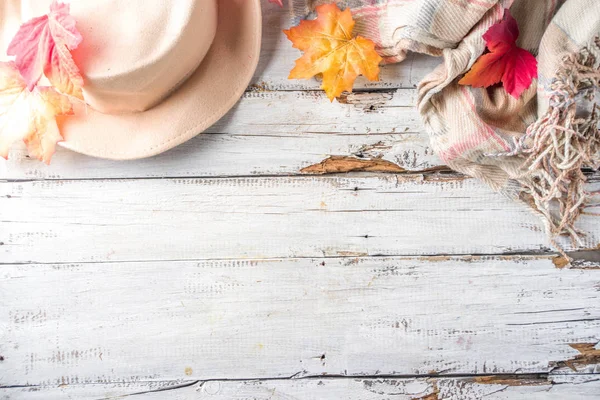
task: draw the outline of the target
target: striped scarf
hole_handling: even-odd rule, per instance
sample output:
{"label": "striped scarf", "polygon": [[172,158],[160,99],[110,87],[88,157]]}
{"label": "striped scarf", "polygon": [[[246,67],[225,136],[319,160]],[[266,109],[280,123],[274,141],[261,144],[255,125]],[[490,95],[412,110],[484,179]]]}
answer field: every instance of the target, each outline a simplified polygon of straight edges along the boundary
{"label": "striped scarf", "polygon": [[[410,51],[442,57],[443,62],[419,83],[417,106],[430,138],[433,149],[444,163],[454,170],[482,180],[496,190],[525,203],[541,216],[555,246],[560,249],[554,238],[559,235],[568,235],[577,245],[580,233],[574,225],[590,197],[585,188],[586,177],[581,169],[590,168],[596,170],[600,167],[600,141],[598,99],[600,72],[600,0],[336,0],[340,8],[350,8],[356,21],[357,34],[374,40],[378,51],[387,63],[402,62]],[[536,56],[538,63],[538,79],[516,100],[501,87],[475,88],[458,85],[457,81],[473,64],[485,50],[483,35],[489,27],[501,20],[507,7],[518,22],[521,33],[517,44]],[[315,6],[332,0],[291,0],[292,17],[295,23],[302,18],[310,18]]]}

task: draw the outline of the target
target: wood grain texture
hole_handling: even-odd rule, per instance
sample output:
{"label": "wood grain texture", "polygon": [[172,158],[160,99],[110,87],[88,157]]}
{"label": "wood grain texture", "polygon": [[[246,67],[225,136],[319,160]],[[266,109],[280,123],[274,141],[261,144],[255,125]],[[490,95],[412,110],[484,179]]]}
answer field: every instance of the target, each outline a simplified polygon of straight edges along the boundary
{"label": "wood grain texture", "polygon": [[[237,106],[206,133],[158,157],[124,163],[93,159],[60,149],[50,167],[27,158],[23,146],[12,148],[9,162],[0,161],[0,309],[0,399],[29,400],[135,398],[139,399],[432,400],[580,400],[597,399],[600,392],[600,266],[598,258],[600,223],[588,214],[579,223],[588,234],[576,255],[588,257],[570,269],[565,260],[552,254],[538,219],[523,206],[501,197],[473,179],[431,171],[444,167],[433,153],[415,110],[416,84],[440,61],[412,55],[402,64],[383,67],[380,82],[357,81],[356,91],[331,104],[319,90],[319,80],[291,81],[286,78],[298,54],[280,31],[289,25],[287,12],[264,1],[263,47],[260,64],[249,88]],[[600,199],[595,196],[586,211],[600,214]],[[587,188],[598,193],[600,180],[597,174]],[[371,173],[339,175],[348,171],[367,171]]]}
{"label": "wood grain texture", "polygon": [[200,379],[243,379],[296,377],[320,375],[398,375],[453,374],[547,373],[559,368],[565,373],[593,373],[598,368],[596,359],[583,357],[579,344],[586,343],[592,352],[600,330],[600,273],[596,270],[557,269],[549,257],[436,257],[392,258],[382,257],[110,263],[92,264],[2,265],[0,276],[0,321],[4,321],[0,339],[0,354],[4,357],[0,379],[3,385],[46,385]]}
{"label": "wood grain texture", "polygon": [[301,169],[321,161],[331,155],[360,157],[364,159],[379,158],[389,161],[406,170],[417,171],[439,166],[441,162],[433,153],[414,106],[415,90],[400,90],[387,93],[383,100],[370,94],[352,94],[345,103],[330,103],[324,94],[319,92],[247,92],[236,107],[216,125],[203,134],[170,151],[153,158],[127,162],[94,159],[59,148],[50,166],[29,158],[24,145],[16,145],[11,148],[8,162],[0,159],[0,179],[59,179],[143,177],[282,175],[300,174]]}
{"label": "wood grain texture", "polygon": [[184,382],[162,382],[80,385],[65,385],[59,388],[53,387],[20,388],[0,390],[0,395],[3,399],[22,400],[61,400],[66,399],[89,400],[113,400],[127,398],[146,400],[339,400],[533,400],[596,400],[600,391],[600,381],[584,375],[574,375],[555,380],[524,377],[520,379],[506,379],[498,383],[481,383],[475,378],[381,379],[340,379],[323,377],[311,379],[230,381]]}
{"label": "wood grain texture", "polygon": [[[200,179],[174,179],[0,182],[0,257],[4,263],[40,262],[80,262],[244,258],[310,257],[356,255],[493,254],[549,250],[549,242],[539,220],[526,206],[504,198],[474,179],[425,178],[421,175],[409,176],[382,175],[369,177],[325,177]],[[596,248],[600,240],[600,226],[596,217],[584,215],[578,224],[588,234],[583,239],[585,248]],[[592,212],[600,207],[597,202],[590,204],[587,210]],[[598,190],[600,182],[590,183],[590,190]]]}

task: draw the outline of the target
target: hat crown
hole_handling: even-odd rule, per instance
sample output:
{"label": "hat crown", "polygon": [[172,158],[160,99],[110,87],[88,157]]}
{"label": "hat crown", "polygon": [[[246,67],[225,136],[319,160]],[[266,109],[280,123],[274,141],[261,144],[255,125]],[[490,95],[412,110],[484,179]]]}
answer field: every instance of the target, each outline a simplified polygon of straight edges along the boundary
{"label": "hat crown", "polygon": [[[70,0],[71,13],[76,19],[77,27],[84,39],[79,48],[73,52],[73,56],[85,79],[84,98],[91,107],[103,113],[122,113],[144,111],[154,106],[176,89],[197,69],[208,51],[216,33],[217,19],[217,0]],[[26,20],[46,13],[52,0],[24,0],[22,4],[22,19]]]}

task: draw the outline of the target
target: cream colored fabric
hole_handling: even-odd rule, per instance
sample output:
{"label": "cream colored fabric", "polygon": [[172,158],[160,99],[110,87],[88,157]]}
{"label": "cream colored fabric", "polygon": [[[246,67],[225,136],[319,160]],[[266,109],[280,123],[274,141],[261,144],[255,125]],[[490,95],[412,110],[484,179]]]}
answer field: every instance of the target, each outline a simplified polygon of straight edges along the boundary
{"label": "cream colored fabric", "polygon": [[[106,113],[117,113],[147,110],[164,98],[190,75],[200,64],[213,41],[217,23],[217,5],[215,0],[70,0],[71,13],[77,21],[77,27],[85,39],[73,53],[74,59],[82,71],[85,79],[84,97],[87,103],[96,110]],[[20,20],[27,20],[46,13],[53,0],[21,0]]]}
{"label": "cream colored fabric", "polygon": [[[574,60],[591,52],[597,60],[594,64],[598,75],[600,49],[596,43],[600,30],[600,0],[568,0],[563,2],[546,0],[516,0],[510,4],[499,3],[489,10],[455,49],[445,49],[443,53],[444,63],[419,84],[419,109],[428,130],[433,148],[441,159],[453,169],[478,178],[508,195],[524,201],[542,216],[548,232],[552,235],[566,234],[575,240],[579,234],[574,225],[588,198],[584,188],[585,177],[581,172],[581,167],[600,168],[598,120],[592,113],[593,106],[584,99],[589,94],[598,94],[597,80],[590,80],[591,91],[578,93],[579,88],[576,82],[584,76],[566,64],[566,59]],[[518,22],[521,33],[518,44],[532,52],[538,60],[538,80],[516,100],[500,86],[484,89],[461,86],[456,82],[482,52],[481,37],[491,24],[501,20],[505,4],[511,6],[511,12]],[[578,115],[596,127],[584,132],[573,115],[567,117],[572,107],[579,107]],[[567,89],[568,97],[556,95]]]}

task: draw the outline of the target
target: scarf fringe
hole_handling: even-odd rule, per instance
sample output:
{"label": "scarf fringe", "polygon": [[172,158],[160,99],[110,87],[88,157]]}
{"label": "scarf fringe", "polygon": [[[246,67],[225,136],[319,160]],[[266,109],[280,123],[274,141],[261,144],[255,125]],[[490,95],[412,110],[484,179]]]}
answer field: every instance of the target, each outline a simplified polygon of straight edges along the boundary
{"label": "scarf fringe", "polygon": [[[583,212],[591,194],[585,190],[586,176],[581,169],[590,168],[597,171],[600,167],[600,111],[595,99],[599,89],[600,77],[599,63],[588,49],[584,49],[577,53],[566,56],[551,86],[552,93],[546,114],[528,127],[525,135],[515,141],[514,151],[507,155],[519,156],[524,158],[522,175],[516,178],[522,186],[521,198],[534,208],[543,218],[547,230],[555,247],[566,257],[570,259],[556,241],[556,237],[560,235],[569,236],[575,245],[581,245],[580,237],[583,233],[575,227],[575,223]],[[592,103],[591,109],[583,115],[578,107],[584,100]],[[600,40],[596,38],[594,44],[600,48]]]}

